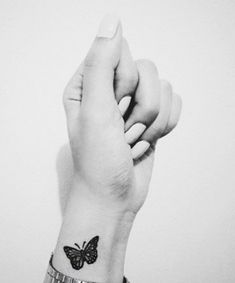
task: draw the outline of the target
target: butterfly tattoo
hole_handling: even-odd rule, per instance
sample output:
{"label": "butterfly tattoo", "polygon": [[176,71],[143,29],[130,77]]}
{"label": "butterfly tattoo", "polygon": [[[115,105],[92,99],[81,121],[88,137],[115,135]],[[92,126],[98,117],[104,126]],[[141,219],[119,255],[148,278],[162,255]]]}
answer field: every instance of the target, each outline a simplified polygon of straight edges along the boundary
{"label": "butterfly tattoo", "polygon": [[64,251],[71,264],[74,269],[78,270],[82,268],[85,262],[88,264],[93,264],[96,260],[98,256],[97,248],[98,244],[99,236],[95,236],[86,244],[85,240],[83,243],[82,248],[76,243],[74,244],[77,248],[72,247],[68,246],[64,246]]}

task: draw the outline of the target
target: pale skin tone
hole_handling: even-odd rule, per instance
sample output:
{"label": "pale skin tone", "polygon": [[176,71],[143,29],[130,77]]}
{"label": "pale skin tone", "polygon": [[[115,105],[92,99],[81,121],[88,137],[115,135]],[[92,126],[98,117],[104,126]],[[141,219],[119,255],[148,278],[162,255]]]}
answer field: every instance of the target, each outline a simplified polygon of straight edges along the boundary
{"label": "pale skin tone", "polygon": [[[172,131],[179,119],[181,108],[181,100],[179,96],[173,93],[171,85],[166,81],[160,79],[155,64],[148,60],[133,61],[127,43],[123,36],[120,22],[112,22],[113,32],[109,27],[106,31],[114,33],[105,37],[105,28],[109,24],[106,18],[86,57],[65,89],[64,102],[67,118],[67,124],[74,166],[73,186],[68,196],[68,200],[58,241],[54,254],[53,263],[57,270],[67,275],[81,280],[110,283],[121,283],[124,272],[124,262],[127,243],[133,222],[147,195],[153,166],[156,143],[160,138]],[[88,241],[97,234],[99,236],[98,251],[98,258],[94,264],[86,265],[78,271],[73,269],[63,250],[63,246],[68,245],[73,246],[75,242],[80,244],[84,241]],[[131,97],[131,106],[127,109],[130,99],[127,97]]]}

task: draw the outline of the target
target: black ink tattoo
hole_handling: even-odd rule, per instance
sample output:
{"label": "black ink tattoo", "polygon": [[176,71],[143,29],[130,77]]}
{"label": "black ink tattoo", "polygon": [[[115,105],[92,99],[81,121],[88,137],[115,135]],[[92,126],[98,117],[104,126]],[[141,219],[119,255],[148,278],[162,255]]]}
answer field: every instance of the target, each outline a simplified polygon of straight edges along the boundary
{"label": "black ink tattoo", "polygon": [[84,241],[81,249],[77,243],[74,244],[77,248],[66,246],[63,248],[66,255],[70,261],[71,264],[74,269],[78,270],[82,268],[85,262],[88,264],[92,264],[97,260],[98,254],[97,248],[98,244],[99,236],[94,236],[86,245],[86,242]]}

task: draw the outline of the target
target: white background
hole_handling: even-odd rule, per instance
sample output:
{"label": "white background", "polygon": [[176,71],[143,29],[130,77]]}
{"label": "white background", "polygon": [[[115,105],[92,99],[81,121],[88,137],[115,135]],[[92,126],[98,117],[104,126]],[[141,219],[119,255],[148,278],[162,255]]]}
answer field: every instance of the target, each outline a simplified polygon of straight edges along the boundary
{"label": "white background", "polygon": [[0,0],[0,213],[0,281],[8,283],[19,282],[25,283],[42,282],[50,254],[56,242],[61,220],[58,196],[58,179],[56,171],[56,159],[59,173],[60,187],[66,186],[66,176],[70,171],[66,149],[60,149],[68,142],[61,97],[65,85],[85,55],[96,32],[99,21],[106,12],[117,12],[121,17],[125,34],[135,58],[148,57],[157,64],[161,77],[171,81],[174,90],[183,97],[183,110],[180,123],[173,133],[159,142],[156,157],[156,163],[149,196],[135,223],[129,242],[126,264],[126,273],[132,282],[195,283],[235,283],[235,170],[235,113],[235,2],[231,0],[188,0],[90,1],[60,0],[44,1]]}

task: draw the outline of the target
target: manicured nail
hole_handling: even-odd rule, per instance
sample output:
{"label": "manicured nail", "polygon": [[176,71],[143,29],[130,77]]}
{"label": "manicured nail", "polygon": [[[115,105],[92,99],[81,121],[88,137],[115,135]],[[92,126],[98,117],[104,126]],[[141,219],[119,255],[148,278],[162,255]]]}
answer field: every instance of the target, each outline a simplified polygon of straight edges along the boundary
{"label": "manicured nail", "polygon": [[124,115],[128,108],[130,104],[131,98],[130,96],[126,96],[122,98],[118,105],[120,111],[122,116]]}
{"label": "manicured nail", "polygon": [[115,34],[119,24],[119,19],[116,15],[110,14],[108,14],[103,18],[101,22],[97,33],[97,37],[109,38],[111,39]]}
{"label": "manicured nail", "polygon": [[141,141],[136,144],[135,145],[131,150],[132,156],[133,159],[136,160],[139,158],[149,149],[150,145],[147,141],[141,140],[143,141]]}
{"label": "manicured nail", "polygon": [[131,144],[135,142],[143,133],[145,131],[146,127],[144,124],[141,123],[137,123],[135,124],[125,133],[125,137],[128,144]]}

